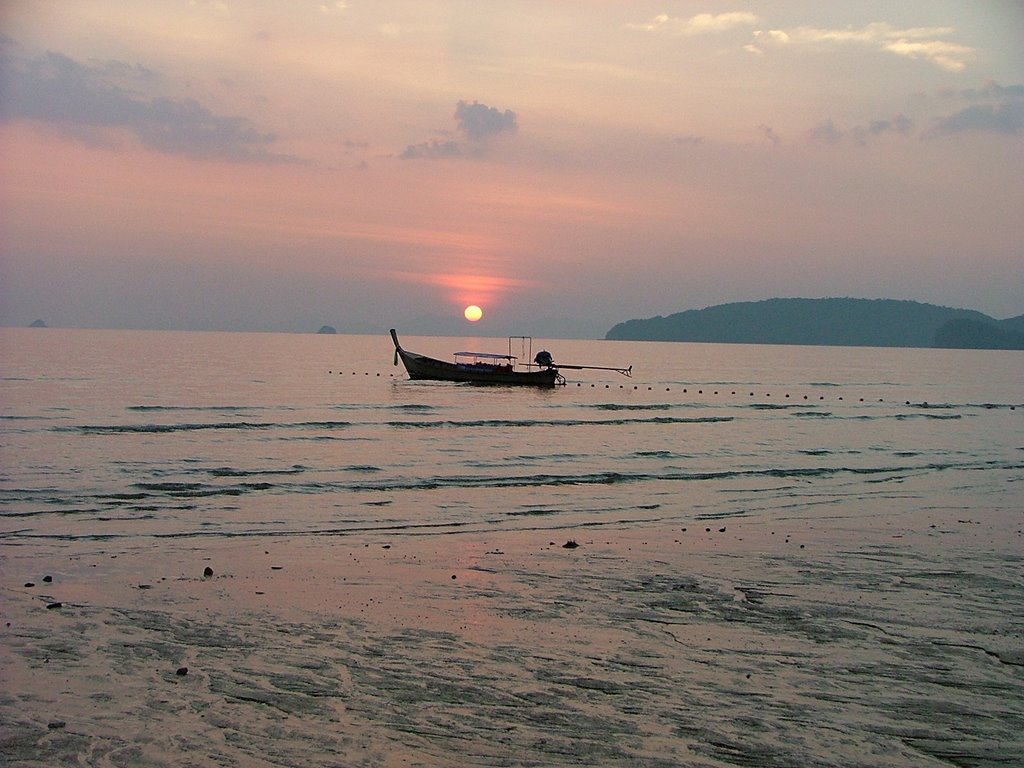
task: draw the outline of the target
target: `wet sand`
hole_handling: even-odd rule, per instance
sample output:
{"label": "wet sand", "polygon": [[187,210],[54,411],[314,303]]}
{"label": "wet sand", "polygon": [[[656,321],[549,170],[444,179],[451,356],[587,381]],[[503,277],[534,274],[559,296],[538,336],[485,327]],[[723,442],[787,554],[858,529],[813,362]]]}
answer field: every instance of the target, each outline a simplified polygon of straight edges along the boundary
{"label": "wet sand", "polygon": [[430,535],[197,538],[21,543],[2,552],[3,621],[0,648],[0,764],[13,766],[530,766],[575,765],[712,766],[992,766],[1017,764],[1024,751],[1024,520],[1020,509],[955,510],[935,508],[890,515],[880,505],[872,515],[735,518],[685,523]]}

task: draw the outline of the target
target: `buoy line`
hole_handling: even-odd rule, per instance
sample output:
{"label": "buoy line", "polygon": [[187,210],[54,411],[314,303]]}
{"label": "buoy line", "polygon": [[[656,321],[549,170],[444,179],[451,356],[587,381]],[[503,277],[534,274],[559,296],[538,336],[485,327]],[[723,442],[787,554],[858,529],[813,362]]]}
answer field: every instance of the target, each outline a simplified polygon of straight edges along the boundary
{"label": "buoy line", "polygon": [[[693,394],[701,396],[743,396],[742,391],[734,390],[729,390],[727,395],[723,390],[715,390],[706,393],[703,388],[697,389],[694,393],[690,393],[690,387],[677,388],[665,387],[664,392],[680,392],[684,394]],[[823,395],[818,395],[817,400],[813,400],[811,395],[805,394],[794,397],[789,393],[785,393],[781,399],[801,400],[809,402],[831,402]],[[923,408],[952,407],[944,405],[938,405],[924,401],[917,403],[907,400],[901,405]],[[630,389],[625,385],[618,385],[618,390],[629,391],[656,391],[654,386],[633,385]],[[1012,411],[1016,410],[1018,404],[999,404],[987,403],[976,407],[984,407],[989,409],[1006,408]],[[379,372],[373,373],[365,371],[361,374],[366,377],[385,378],[394,379],[397,375],[389,372],[386,376]],[[346,371],[327,370],[329,375],[346,375]],[[770,400],[773,396],[772,392],[765,392],[762,397]],[[845,402],[844,395],[839,395],[834,402]],[[757,393],[749,390],[746,397],[757,397]],[[859,397],[856,402],[863,403],[868,402],[867,398]],[[891,402],[895,403],[898,401],[887,401],[883,398],[878,398],[877,403]],[[584,382],[575,382],[576,388],[584,388]],[[588,388],[594,389],[598,388],[599,384],[591,383]],[[610,390],[613,386],[605,383],[602,388]],[[351,371],[351,376],[358,376],[360,371]]]}

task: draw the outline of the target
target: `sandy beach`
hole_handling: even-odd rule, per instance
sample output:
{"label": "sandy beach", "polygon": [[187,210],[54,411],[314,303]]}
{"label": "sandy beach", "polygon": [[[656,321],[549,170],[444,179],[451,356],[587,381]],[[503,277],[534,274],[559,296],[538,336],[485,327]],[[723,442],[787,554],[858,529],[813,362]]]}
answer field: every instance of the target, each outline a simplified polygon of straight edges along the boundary
{"label": "sandy beach", "polygon": [[136,548],[98,543],[8,547],[3,564],[2,763],[10,766],[551,765],[1009,765],[1024,752],[1024,619],[1024,524],[1019,509],[970,514],[949,510],[854,518],[734,519],[693,524],[421,535],[152,540]]}

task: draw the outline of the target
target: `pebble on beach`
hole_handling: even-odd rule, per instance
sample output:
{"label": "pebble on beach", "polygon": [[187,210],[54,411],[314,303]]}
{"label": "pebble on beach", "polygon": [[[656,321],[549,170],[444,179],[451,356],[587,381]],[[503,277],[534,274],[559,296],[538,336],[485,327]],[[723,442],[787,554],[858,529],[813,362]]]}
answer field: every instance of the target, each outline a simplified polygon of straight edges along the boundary
{"label": "pebble on beach", "polygon": [[204,578],[209,578],[213,576],[214,572],[212,567],[208,566],[204,568],[203,575]]}
{"label": "pebble on beach", "polygon": [[571,549],[577,548],[579,546],[575,539],[571,539],[565,542],[562,546],[562,548]]}

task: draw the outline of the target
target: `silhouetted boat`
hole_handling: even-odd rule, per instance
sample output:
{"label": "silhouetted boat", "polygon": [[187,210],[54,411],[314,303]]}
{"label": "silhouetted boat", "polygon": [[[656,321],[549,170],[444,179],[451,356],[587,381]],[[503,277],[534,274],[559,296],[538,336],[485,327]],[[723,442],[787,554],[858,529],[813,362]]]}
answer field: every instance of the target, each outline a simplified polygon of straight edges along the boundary
{"label": "silhouetted boat", "polygon": [[[517,369],[517,358],[510,353],[506,355],[474,352],[455,352],[455,362],[447,362],[416,353],[407,351],[401,347],[395,329],[391,329],[390,333],[395,346],[396,364],[400,358],[412,380],[433,380],[487,384],[537,386],[548,387],[564,383],[564,379],[553,364],[529,366],[525,369]],[[541,355],[547,353],[539,353],[538,358],[544,359]],[[550,361],[550,355],[545,358]]]}
{"label": "silhouetted boat", "polygon": [[513,341],[521,341],[525,350],[529,348],[528,357],[532,352],[532,339],[528,337],[510,337],[508,355],[474,352],[455,352],[455,362],[448,362],[404,350],[400,343],[394,328],[390,332],[395,348],[395,365],[401,360],[411,379],[462,382],[481,384],[517,385],[548,387],[567,383],[558,369],[613,371],[629,377],[633,366],[622,368],[564,364],[556,365],[550,353],[541,350],[533,359],[532,363],[517,367],[518,358],[512,354]]}

